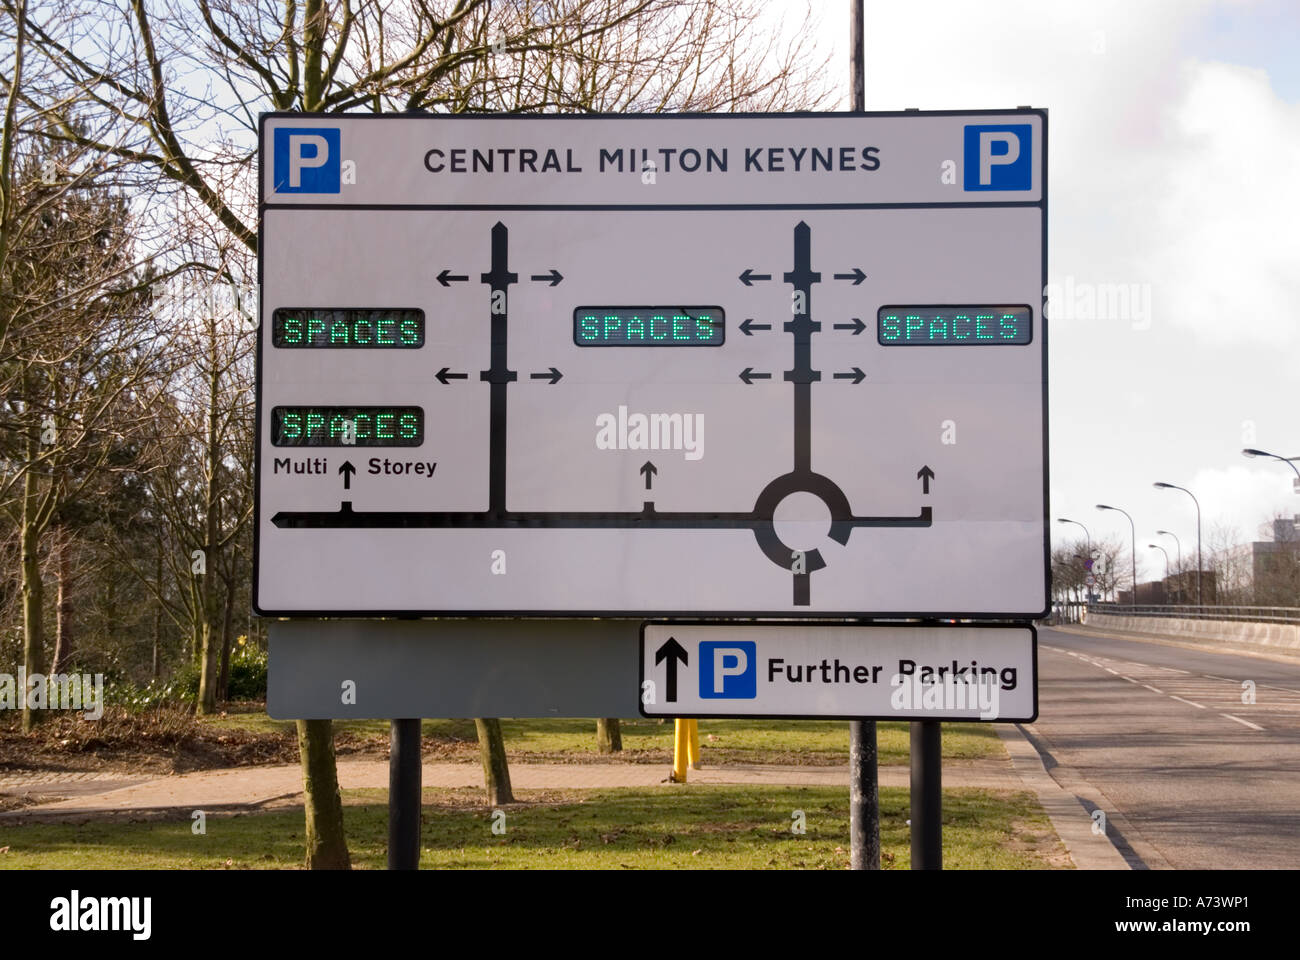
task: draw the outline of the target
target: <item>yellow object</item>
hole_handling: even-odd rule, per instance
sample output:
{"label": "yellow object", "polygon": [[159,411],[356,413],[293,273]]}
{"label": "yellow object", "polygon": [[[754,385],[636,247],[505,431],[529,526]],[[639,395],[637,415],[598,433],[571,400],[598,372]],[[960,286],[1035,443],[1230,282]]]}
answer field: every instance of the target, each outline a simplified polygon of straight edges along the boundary
{"label": "yellow object", "polygon": [[687,761],[689,749],[689,728],[690,720],[676,719],[674,723],[674,744],[673,767],[671,777],[672,782],[685,783],[687,779]]}
{"label": "yellow object", "polygon": [[698,719],[691,719],[686,721],[689,725],[689,765],[691,769],[700,769],[701,765]]}

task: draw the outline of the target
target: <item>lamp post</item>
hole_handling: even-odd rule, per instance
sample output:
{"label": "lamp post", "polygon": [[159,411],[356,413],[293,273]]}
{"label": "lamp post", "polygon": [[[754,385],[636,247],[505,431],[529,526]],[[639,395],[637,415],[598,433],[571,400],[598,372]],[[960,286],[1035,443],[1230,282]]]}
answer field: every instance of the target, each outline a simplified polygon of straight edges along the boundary
{"label": "lamp post", "polygon": [[1296,490],[1300,493],[1300,468],[1297,467],[1295,461],[1300,460],[1300,457],[1287,458],[1261,450],[1250,448],[1246,448],[1242,450],[1242,455],[1248,458],[1265,457],[1275,459],[1288,464],[1296,474]]}
{"label": "lamp post", "polygon": [[1178,588],[1178,594],[1181,600],[1182,589],[1183,563],[1181,557],[1181,544],[1177,536],[1170,531],[1162,530],[1156,530],[1157,535],[1167,535],[1174,539],[1176,546],[1177,566],[1180,576],[1180,580]]}
{"label": "lamp post", "polygon": [[1131,516],[1121,508],[1103,504],[1097,504],[1097,509],[1102,510],[1113,510],[1120,512],[1126,516],[1130,523],[1131,529],[1131,542],[1132,582],[1133,586],[1131,598],[1131,605],[1136,605],[1138,583],[1136,573],[1136,542],[1135,525]]}
{"label": "lamp post", "polygon": [[1090,532],[1087,527],[1080,522],[1065,518],[1058,518],[1057,523],[1066,523],[1078,525],[1084,530],[1086,539],[1088,558],[1092,560],[1092,553]]}
{"label": "lamp post", "polygon": [[1201,512],[1199,502],[1191,491],[1183,487],[1163,482],[1156,482],[1152,485],[1157,489],[1175,489],[1188,493],[1196,506],[1197,522],[1197,605],[1203,606],[1202,568]]}
{"label": "lamp post", "polygon": [[1170,561],[1166,550],[1162,547],[1153,543],[1148,545],[1149,548],[1159,550],[1164,556],[1166,564],[1166,581],[1169,579]]}

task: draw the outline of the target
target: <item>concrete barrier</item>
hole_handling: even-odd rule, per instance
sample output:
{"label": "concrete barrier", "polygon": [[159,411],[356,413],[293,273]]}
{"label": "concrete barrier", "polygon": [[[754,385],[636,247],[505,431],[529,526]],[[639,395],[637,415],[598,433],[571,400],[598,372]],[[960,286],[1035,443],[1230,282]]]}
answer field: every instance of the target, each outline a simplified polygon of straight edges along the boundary
{"label": "concrete barrier", "polygon": [[1300,650],[1300,626],[1292,624],[1240,621],[1225,621],[1103,614],[1087,612],[1081,622],[1088,626],[1103,629],[1204,640],[1248,644],[1266,647]]}

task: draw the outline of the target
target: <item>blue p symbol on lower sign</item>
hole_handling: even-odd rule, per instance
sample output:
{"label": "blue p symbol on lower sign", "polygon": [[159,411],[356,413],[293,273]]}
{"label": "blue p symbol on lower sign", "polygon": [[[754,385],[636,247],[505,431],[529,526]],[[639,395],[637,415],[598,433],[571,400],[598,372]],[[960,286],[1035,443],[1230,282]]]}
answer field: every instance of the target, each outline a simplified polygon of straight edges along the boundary
{"label": "blue p symbol on lower sign", "polygon": [[275,193],[339,193],[341,188],[340,130],[336,128],[299,128],[277,127],[274,131],[273,185]]}
{"label": "blue p symbol on lower sign", "polygon": [[1004,125],[967,125],[964,129],[964,189],[968,191],[1027,191],[1032,189],[1032,127],[1028,124]]}
{"label": "blue p symbol on lower sign", "polygon": [[700,641],[698,657],[700,685],[699,694],[702,699],[756,699],[757,658],[755,641]]}

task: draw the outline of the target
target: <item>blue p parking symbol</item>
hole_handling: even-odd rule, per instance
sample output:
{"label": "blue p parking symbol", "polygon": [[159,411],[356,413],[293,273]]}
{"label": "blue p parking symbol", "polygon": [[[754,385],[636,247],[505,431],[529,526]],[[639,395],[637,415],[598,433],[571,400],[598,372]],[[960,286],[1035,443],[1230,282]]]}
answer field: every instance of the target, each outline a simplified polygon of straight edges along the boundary
{"label": "blue p parking symbol", "polygon": [[699,696],[703,699],[756,699],[757,666],[756,643],[752,641],[702,641],[699,645]]}
{"label": "blue p parking symbol", "polygon": [[274,192],[279,193],[339,193],[341,176],[340,132],[339,128],[298,128],[276,127],[274,131]]}
{"label": "blue p parking symbol", "polygon": [[1027,124],[1004,125],[967,125],[964,129],[964,189],[968,191],[1026,191],[1032,189],[1032,126]]}

